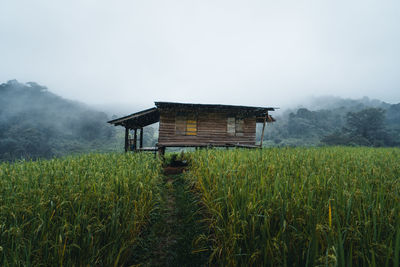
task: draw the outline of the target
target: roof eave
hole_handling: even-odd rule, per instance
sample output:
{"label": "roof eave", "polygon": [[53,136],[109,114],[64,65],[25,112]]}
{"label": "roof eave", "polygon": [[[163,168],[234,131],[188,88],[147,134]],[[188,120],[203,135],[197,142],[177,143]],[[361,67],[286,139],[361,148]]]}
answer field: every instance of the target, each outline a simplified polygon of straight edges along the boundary
{"label": "roof eave", "polygon": [[121,123],[130,119],[132,119],[136,117],[142,116],[155,111],[158,108],[154,107],[145,110],[134,113],[123,117],[108,121],[107,123],[118,125],[121,125]]}
{"label": "roof eave", "polygon": [[169,102],[165,102],[157,101],[159,102],[155,102],[156,107],[162,109],[174,108],[183,107],[190,107],[195,109],[198,108],[214,108],[235,109],[239,109],[257,111],[262,111],[260,112],[267,111],[273,111],[278,108],[272,107],[261,107],[247,106],[233,105],[213,104],[205,104],[187,103]]}

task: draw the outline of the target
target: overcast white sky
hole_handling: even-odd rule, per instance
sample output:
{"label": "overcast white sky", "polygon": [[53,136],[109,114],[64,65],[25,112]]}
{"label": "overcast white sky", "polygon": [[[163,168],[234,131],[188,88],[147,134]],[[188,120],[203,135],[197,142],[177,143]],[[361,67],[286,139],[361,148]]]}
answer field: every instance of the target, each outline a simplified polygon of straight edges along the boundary
{"label": "overcast white sky", "polygon": [[258,0],[197,0],[141,0],[0,0],[0,83],[14,78],[22,82],[34,81],[47,86],[49,90],[64,97],[92,104],[120,103],[152,107],[154,100],[184,102],[237,104],[261,106],[286,106],[299,103],[305,97],[329,95],[356,98],[367,96],[393,103],[400,102],[400,0],[318,0],[312,1]]}

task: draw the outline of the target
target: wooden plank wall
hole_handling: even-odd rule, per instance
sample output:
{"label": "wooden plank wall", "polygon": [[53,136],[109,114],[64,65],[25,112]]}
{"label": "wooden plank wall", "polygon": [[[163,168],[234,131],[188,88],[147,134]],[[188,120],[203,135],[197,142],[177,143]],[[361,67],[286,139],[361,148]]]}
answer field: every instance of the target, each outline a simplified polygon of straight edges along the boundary
{"label": "wooden plank wall", "polygon": [[256,131],[256,118],[254,117],[244,118],[243,136],[229,135],[227,131],[228,119],[228,112],[199,112],[197,115],[197,135],[195,136],[176,134],[176,129],[175,120],[176,112],[172,111],[161,111],[160,114],[159,137],[158,144],[161,145],[183,144],[190,145],[195,145],[197,144],[202,145],[206,144],[219,145],[224,145],[227,143],[237,143],[245,145],[255,145]]}

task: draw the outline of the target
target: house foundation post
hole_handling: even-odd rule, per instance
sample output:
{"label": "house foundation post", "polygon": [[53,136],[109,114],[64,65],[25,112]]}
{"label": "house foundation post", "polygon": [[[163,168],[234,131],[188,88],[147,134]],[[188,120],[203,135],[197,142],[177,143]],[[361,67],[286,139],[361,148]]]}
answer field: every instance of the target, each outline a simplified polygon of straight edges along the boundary
{"label": "house foundation post", "polygon": [[126,125],[125,127],[125,152],[128,152],[129,148],[128,137],[129,139],[129,129]]}
{"label": "house foundation post", "polygon": [[138,147],[143,148],[143,127],[141,127],[140,130],[140,146]]}
{"label": "house foundation post", "polygon": [[262,131],[260,143],[260,148],[262,148],[263,141],[265,128],[266,124],[266,120],[268,115],[268,113],[267,113],[264,118],[263,122],[263,126]]}
{"label": "house foundation post", "polygon": [[136,153],[137,147],[137,130],[135,127],[134,134],[134,139],[133,144],[134,142],[134,148],[133,149]]}
{"label": "house foundation post", "polygon": [[167,147],[162,146],[158,147],[158,152],[160,157],[163,158],[164,158],[166,148]]}

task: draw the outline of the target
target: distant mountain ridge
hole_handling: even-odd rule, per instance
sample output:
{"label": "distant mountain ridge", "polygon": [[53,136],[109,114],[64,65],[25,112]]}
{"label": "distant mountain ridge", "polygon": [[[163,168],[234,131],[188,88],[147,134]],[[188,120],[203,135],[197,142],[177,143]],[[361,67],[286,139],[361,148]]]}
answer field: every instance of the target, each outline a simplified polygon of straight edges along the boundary
{"label": "distant mountain ridge", "polygon": [[318,97],[313,97],[295,109],[304,108],[314,111],[323,110],[348,109],[353,110],[358,109],[362,109],[368,107],[381,108],[385,109],[389,108],[392,104],[376,99],[370,99],[369,97],[365,96],[359,99],[351,99],[332,96],[322,96]]}
{"label": "distant mountain ridge", "polygon": [[400,103],[396,104],[391,104],[378,100],[366,97],[359,99],[346,99],[338,97],[329,97],[321,97],[313,98],[305,104],[295,109],[291,109],[287,110],[277,117],[277,122],[268,127],[265,138],[269,145],[286,146],[309,146],[324,145],[321,142],[325,137],[342,131],[346,124],[346,118],[348,114],[360,112],[361,115],[363,110],[374,109],[378,112],[383,109],[384,118],[383,125],[384,129],[387,133],[388,138],[391,138],[391,145],[400,142]]}
{"label": "distant mountain ridge", "polygon": [[[23,84],[13,79],[0,85],[0,161],[11,161],[23,158],[27,159],[48,158],[78,153],[116,151],[123,151],[123,129],[119,127],[112,127],[106,123],[110,118],[106,113],[97,111],[82,103],[65,99],[49,91],[46,87],[33,82]],[[264,145],[273,146],[313,146],[324,145],[323,139],[341,132],[346,125],[346,118],[347,114],[373,108],[384,110],[384,124],[385,136],[392,139],[392,144],[398,145],[400,141],[400,104],[389,104],[379,100],[372,100],[366,97],[357,100],[334,97],[321,97],[312,99],[301,107],[284,111],[276,117],[277,121],[266,128]],[[154,146],[157,140],[156,128],[146,127],[144,134],[144,146]],[[256,138],[260,140],[260,130]]]}
{"label": "distant mountain ridge", "polygon": [[81,103],[65,99],[50,92],[45,87],[33,82],[24,84],[12,79],[6,83],[0,84],[0,161],[5,161],[26,158],[30,159],[45,158],[89,151],[110,150],[110,144],[115,138],[115,129],[105,123],[109,118],[105,113],[93,110]]}

